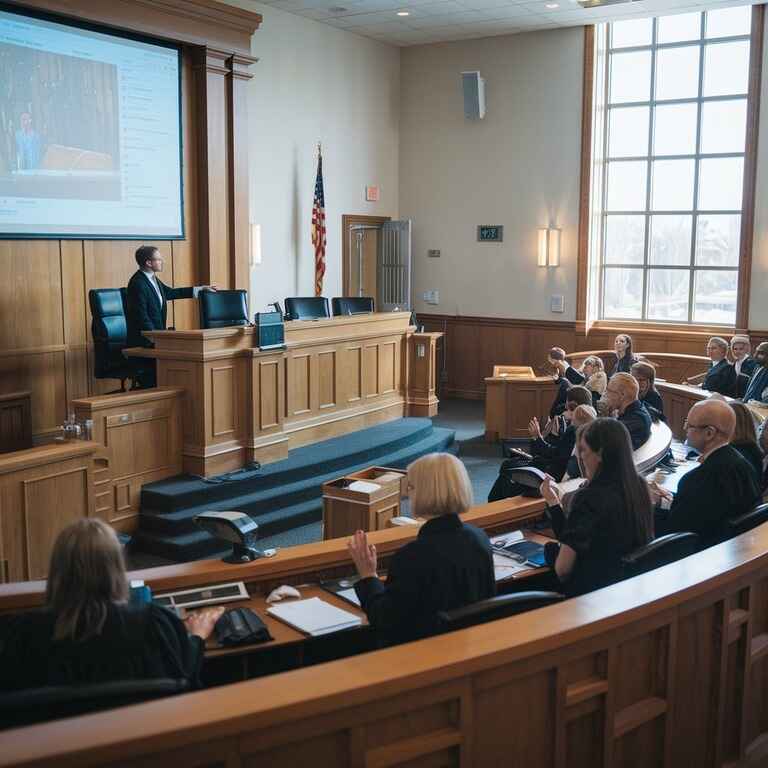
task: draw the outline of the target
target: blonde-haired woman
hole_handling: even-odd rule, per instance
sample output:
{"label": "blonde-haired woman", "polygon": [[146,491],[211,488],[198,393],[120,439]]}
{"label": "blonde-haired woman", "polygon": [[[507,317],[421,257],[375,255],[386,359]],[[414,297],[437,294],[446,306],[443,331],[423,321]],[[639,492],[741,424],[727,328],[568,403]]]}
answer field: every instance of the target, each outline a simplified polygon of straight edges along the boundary
{"label": "blonde-haired woman", "polygon": [[368,543],[365,532],[358,531],[347,545],[360,577],[354,588],[371,625],[377,629],[384,645],[425,637],[437,630],[437,611],[453,609],[493,596],[496,592],[490,541],[484,532],[461,521],[460,516],[472,503],[471,484],[464,465],[452,454],[436,453],[421,457],[408,467],[408,479],[412,514],[426,519],[415,540],[397,551],[390,562],[386,584],[377,577],[377,558],[375,546]]}
{"label": "blonde-haired woman", "polygon": [[601,358],[597,356],[589,356],[584,359],[581,369],[581,373],[585,378],[584,386],[592,392],[593,400],[593,406],[595,407],[607,388],[607,384],[608,378],[605,372],[603,362]]}
{"label": "blonde-haired woman", "polygon": [[52,685],[70,685],[153,678],[187,678],[193,686],[198,685],[204,642],[224,609],[208,609],[192,615],[185,624],[168,610],[151,604],[134,605],[129,602],[129,590],[121,546],[113,529],[98,519],[82,519],[65,528],[56,539],[51,556],[45,609],[20,615],[11,622],[0,650],[0,689],[19,689]]}

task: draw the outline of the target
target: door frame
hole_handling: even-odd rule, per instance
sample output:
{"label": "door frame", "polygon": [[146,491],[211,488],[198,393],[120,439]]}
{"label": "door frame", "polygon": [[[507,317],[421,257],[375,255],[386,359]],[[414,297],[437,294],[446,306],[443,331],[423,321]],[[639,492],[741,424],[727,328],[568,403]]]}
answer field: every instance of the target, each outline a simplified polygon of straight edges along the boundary
{"label": "door frame", "polygon": [[352,226],[357,225],[367,225],[380,226],[384,223],[392,220],[390,216],[376,216],[357,214],[344,214],[342,217],[342,296],[352,295],[349,292],[349,260],[350,256],[349,249],[349,231]]}

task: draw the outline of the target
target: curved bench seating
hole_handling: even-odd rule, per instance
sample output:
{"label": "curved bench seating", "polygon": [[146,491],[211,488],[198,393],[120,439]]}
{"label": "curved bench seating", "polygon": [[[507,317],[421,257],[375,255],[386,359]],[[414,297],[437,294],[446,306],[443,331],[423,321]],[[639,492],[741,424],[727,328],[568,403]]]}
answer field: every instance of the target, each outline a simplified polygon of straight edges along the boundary
{"label": "curved bench seating", "polygon": [[[658,378],[673,382],[681,382],[690,377],[702,374],[707,370],[711,362],[708,357],[702,356],[672,353],[663,353],[636,351],[635,353],[638,358],[653,364],[656,369]],[[601,358],[608,373],[612,370],[616,361],[616,356],[613,350],[575,351],[567,355],[567,358],[576,369],[581,366],[585,358],[589,356],[596,356]]]}
{"label": "curved bench seating", "polygon": [[513,755],[528,767],[610,765],[616,768],[656,765],[725,766],[764,754],[768,738],[768,524],[746,534],[662,568],[556,606],[413,643],[318,666],[110,712],[3,733],[0,766],[191,765],[335,766],[456,765],[478,768],[513,764]]}

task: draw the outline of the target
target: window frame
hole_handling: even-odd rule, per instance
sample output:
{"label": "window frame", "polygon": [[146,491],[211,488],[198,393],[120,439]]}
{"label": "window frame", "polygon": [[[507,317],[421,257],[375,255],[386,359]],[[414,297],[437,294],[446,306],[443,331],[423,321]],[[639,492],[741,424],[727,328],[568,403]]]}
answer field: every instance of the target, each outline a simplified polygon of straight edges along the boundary
{"label": "window frame", "polygon": [[[763,45],[764,5],[752,6],[750,35],[707,38],[703,12],[701,18],[700,37],[696,40],[658,44],[658,23],[653,23],[651,44],[614,49],[606,46],[604,72],[595,73],[597,35],[594,26],[585,27],[582,120],[582,150],[579,227],[577,303],[577,329],[586,332],[589,327],[647,327],[687,332],[711,329],[722,333],[726,330],[747,330],[753,239],[758,126]],[[610,107],[645,107],[649,108],[648,155],[622,158],[610,162],[646,161],[646,209],[641,211],[613,211],[608,215],[604,210],[608,169],[608,123],[609,53],[615,52],[651,51],[649,99],[642,102],[617,102]],[[688,321],[611,318],[604,317],[604,287],[606,266],[603,262],[605,230],[608,216],[628,213],[645,217],[643,264],[628,265],[642,273],[642,313],[647,314],[650,269],[683,270],[690,274],[688,292]],[[740,214],[741,222],[738,263],[736,267],[699,267],[695,266],[696,226],[692,221],[691,258],[688,265],[650,266],[650,216],[679,214],[694,217],[719,213]],[[750,40],[747,92],[716,96],[703,96],[704,61],[707,45]],[[740,210],[717,211],[708,209],[702,214],[698,210],[699,170],[701,159],[743,157],[742,205]],[[701,153],[703,104],[745,98],[747,102],[745,148],[743,153]],[[699,48],[699,88],[695,97],[659,101],[655,99],[656,50],[694,46]],[[691,210],[654,212],[650,209],[652,166],[656,160],[694,159],[693,206]],[[697,106],[696,144],[694,153],[683,155],[653,155],[653,108],[657,105],[687,104]],[[736,272],[737,297],[735,323],[731,324],[702,323],[694,320],[695,276],[700,271]],[[605,95],[602,131],[604,162],[598,172],[602,174],[602,194],[599,215],[599,254],[590,254],[590,220],[594,221],[590,203],[593,169],[593,112],[596,73],[600,75],[600,83]],[[595,271],[590,259],[599,259],[597,266],[599,316],[590,322],[587,313],[589,273]]]}

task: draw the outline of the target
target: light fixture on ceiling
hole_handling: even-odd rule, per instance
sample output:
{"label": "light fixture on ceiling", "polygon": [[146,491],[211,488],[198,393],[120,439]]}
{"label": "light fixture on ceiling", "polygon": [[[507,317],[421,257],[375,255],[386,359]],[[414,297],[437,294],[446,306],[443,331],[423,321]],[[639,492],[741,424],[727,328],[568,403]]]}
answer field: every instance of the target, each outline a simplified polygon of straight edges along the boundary
{"label": "light fixture on ceiling", "polygon": [[561,229],[556,227],[543,227],[538,229],[538,267],[559,267],[560,261],[560,251]]}
{"label": "light fixture on ceiling", "polygon": [[336,14],[346,13],[348,10],[348,8],[339,6],[335,6],[328,9],[329,13]]}
{"label": "light fixture on ceiling", "polygon": [[557,3],[548,3],[544,6],[549,10],[553,10],[559,8],[559,4]]}
{"label": "light fixture on ceiling", "polygon": [[402,17],[406,17],[410,15],[411,14],[407,11],[398,11],[397,14],[397,16]]}

